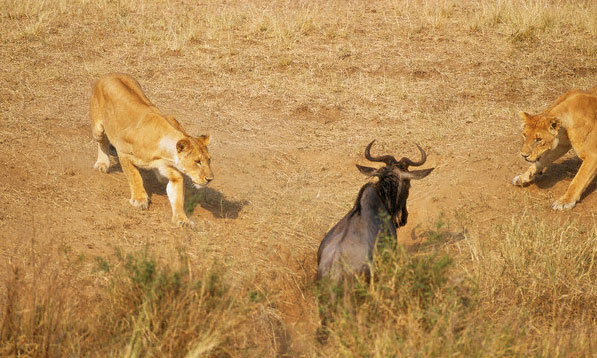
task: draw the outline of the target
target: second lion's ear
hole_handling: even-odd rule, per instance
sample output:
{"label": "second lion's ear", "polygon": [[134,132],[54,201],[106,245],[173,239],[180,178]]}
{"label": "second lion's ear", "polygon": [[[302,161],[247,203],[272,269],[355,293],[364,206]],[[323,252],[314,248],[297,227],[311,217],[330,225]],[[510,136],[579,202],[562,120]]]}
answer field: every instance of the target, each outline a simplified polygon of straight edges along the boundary
{"label": "second lion's ear", "polygon": [[184,139],[179,140],[176,145],[177,152],[180,153],[189,149],[191,144],[190,141],[188,139],[184,138]]}
{"label": "second lion's ear", "polygon": [[208,145],[210,141],[210,135],[201,135],[197,138],[203,145],[208,146]]}
{"label": "second lion's ear", "polygon": [[530,121],[532,118],[533,117],[529,114],[525,112],[521,111],[520,113],[519,111],[519,115],[522,120],[526,122],[526,121]]}
{"label": "second lion's ear", "polygon": [[554,117],[550,119],[549,128],[549,130],[552,135],[557,135],[559,131],[561,126],[561,122],[558,118]]}

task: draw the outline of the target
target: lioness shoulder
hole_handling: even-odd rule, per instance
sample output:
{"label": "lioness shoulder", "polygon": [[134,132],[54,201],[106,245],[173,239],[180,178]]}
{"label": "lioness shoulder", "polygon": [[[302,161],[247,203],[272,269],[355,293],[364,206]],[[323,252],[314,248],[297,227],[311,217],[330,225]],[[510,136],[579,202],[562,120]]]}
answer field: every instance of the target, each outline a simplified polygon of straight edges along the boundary
{"label": "lioness shoulder", "polygon": [[528,161],[532,163],[525,173],[517,176],[512,181],[514,185],[523,186],[533,181],[538,173],[543,173],[550,164],[573,148],[582,161],[582,165],[564,195],[553,203],[552,207],[557,210],[571,209],[576,205],[585,189],[595,176],[597,169],[597,86],[587,91],[577,90],[572,90],[562,95],[544,111],[534,116],[521,111],[520,115],[523,120],[523,146],[520,154]]}
{"label": "lioness shoulder", "polygon": [[116,149],[122,169],[128,180],[131,193],[130,203],[134,206],[144,209],[148,208],[149,201],[138,169],[152,169],[168,180],[167,193],[173,212],[172,221],[181,226],[193,226],[193,222],[189,220],[184,211],[184,192],[183,175],[188,176],[197,187],[206,186],[213,178],[208,150],[209,135],[194,137],[187,134],[177,120],[161,113],[159,109],[150,102],[135,79],[125,74],[109,74],[100,78],[93,87],[90,105],[93,138],[98,142],[98,157],[94,167],[102,172],[107,172],[110,165],[109,154],[111,145]]}

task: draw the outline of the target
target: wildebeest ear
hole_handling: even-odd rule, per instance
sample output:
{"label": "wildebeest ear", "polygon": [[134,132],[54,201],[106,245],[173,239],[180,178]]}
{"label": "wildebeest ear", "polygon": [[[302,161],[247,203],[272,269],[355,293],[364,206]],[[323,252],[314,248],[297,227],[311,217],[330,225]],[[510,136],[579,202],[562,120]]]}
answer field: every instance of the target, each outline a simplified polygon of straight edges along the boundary
{"label": "wildebeest ear", "polygon": [[356,164],[356,166],[362,174],[369,176],[375,175],[377,172],[377,168],[367,167]]}
{"label": "wildebeest ear", "polygon": [[185,138],[179,140],[176,145],[177,152],[180,153],[189,149],[191,145],[191,144],[189,140]]}
{"label": "wildebeest ear", "polygon": [[201,135],[197,138],[204,146],[208,146],[208,145],[210,141],[210,136],[208,135]]}
{"label": "wildebeest ear", "polygon": [[410,180],[415,179],[415,180],[424,178],[431,173],[434,169],[435,168],[428,168],[430,169],[417,170],[405,172],[400,171],[400,176],[402,179],[406,179]]}

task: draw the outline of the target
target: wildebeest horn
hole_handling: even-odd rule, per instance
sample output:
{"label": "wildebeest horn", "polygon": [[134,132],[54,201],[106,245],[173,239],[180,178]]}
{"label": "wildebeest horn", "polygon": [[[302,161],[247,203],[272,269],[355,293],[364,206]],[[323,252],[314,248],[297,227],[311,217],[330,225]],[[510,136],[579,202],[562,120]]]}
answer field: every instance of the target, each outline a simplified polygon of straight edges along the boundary
{"label": "wildebeest horn", "polygon": [[421,158],[419,161],[415,162],[405,157],[403,157],[399,162],[407,166],[420,166],[424,164],[426,160],[426,154],[424,150],[417,144],[416,145],[419,150],[421,154]]}
{"label": "wildebeest horn", "polygon": [[383,162],[387,165],[390,165],[397,162],[395,158],[393,156],[389,155],[385,155],[377,157],[372,157],[370,153],[370,149],[373,144],[376,140],[372,140],[368,145],[365,150],[365,158],[373,162]]}

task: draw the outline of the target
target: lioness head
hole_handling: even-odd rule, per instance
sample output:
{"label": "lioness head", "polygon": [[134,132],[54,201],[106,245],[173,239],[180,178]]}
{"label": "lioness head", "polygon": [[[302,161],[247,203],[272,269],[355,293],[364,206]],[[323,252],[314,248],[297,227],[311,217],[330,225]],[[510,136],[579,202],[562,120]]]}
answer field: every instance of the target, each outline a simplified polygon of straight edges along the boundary
{"label": "lioness head", "polygon": [[213,174],[210,165],[210,157],[207,148],[209,141],[209,136],[203,135],[196,138],[190,137],[191,136],[179,140],[176,144],[177,156],[176,167],[193,181],[194,185],[199,188],[208,184],[213,178]]}
{"label": "lioness head", "polygon": [[561,121],[555,117],[542,114],[533,116],[521,111],[520,115],[524,122],[522,131],[523,141],[523,146],[520,154],[529,162],[534,162],[540,159],[542,155],[548,151],[556,148],[559,143],[558,135],[561,125]]}

